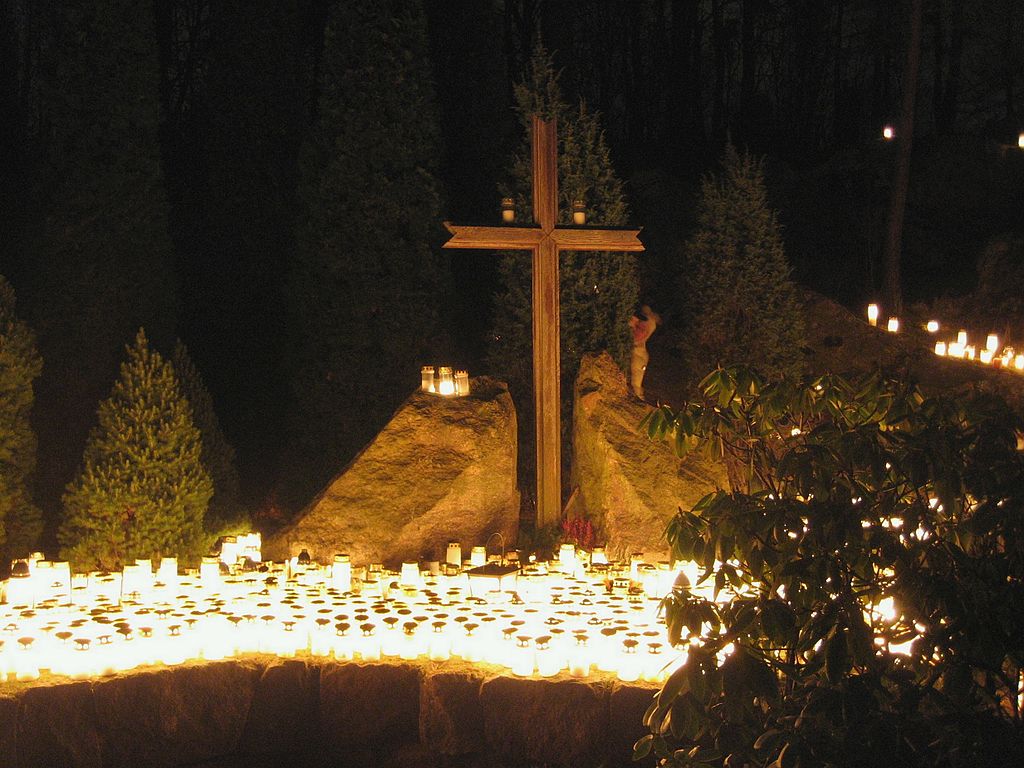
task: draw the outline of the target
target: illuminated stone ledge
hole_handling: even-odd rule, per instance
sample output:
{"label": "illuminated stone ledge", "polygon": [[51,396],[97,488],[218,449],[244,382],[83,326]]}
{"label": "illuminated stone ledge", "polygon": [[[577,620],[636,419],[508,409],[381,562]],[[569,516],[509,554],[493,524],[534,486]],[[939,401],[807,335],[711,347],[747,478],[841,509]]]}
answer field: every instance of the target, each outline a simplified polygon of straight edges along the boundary
{"label": "illuminated stone ledge", "polygon": [[273,757],[315,755],[312,764],[381,765],[438,765],[523,766],[536,764],[584,766],[630,765],[631,745],[643,732],[642,716],[658,686],[651,684],[623,684],[610,675],[581,680],[564,675],[546,679],[508,677],[497,667],[457,662],[354,663],[319,659],[281,659],[264,656],[247,656],[220,662],[195,662],[176,667],[152,667],[103,679],[76,682],[52,676],[36,682],[0,684],[0,766],[13,768],[129,766],[246,765]]}

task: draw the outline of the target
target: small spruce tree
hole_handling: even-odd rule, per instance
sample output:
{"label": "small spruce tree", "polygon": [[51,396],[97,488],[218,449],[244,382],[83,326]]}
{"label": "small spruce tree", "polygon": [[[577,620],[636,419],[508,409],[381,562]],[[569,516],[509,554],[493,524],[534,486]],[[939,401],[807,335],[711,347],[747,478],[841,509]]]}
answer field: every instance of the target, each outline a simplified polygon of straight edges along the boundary
{"label": "small spruce tree", "polygon": [[41,374],[42,364],[32,330],[15,315],[15,293],[4,277],[0,276],[0,559],[0,571],[12,558],[24,556],[34,548],[42,531],[42,515],[32,500],[30,485],[36,462],[36,438],[29,421],[34,399],[33,381]]}
{"label": "small spruce tree", "polygon": [[[503,195],[515,198],[516,208],[525,218],[532,209],[532,172],[529,128],[533,114],[558,121],[559,224],[571,224],[573,200],[584,200],[589,223],[616,226],[625,224],[628,212],[622,183],[616,176],[598,118],[581,102],[576,110],[570,109],[562,100],[552,59],[542,47],[535,49],[525,81],[516,87],[517,108],[525,134],[524,143],[513,159],[509,182],[500,189]],[[632,344],[628,323],[638,300],[638,274],[635,254],[619,252],[563,252],[560,257],[560,338],[563,442],[566,447],[571,423],[571,389],[583,354],[607,349],[622,368],[627,368]],[[525,468],[533,467],[533,441],[532,316],[530,256],[521,252],[502,252],[498,265],[503,287],[497,296],[487,361],[492,372],[509,382],[520,416],[520,463]],[[563,458],[568,460],[569,452],[563,450]]]}
{"label": "small spruce tree", "polygon": [[213,484],[213,493],[204,521],[207,532],[216,535],[236,532],[248,527],[248,520],[241,506],[239,496],[240,486],[236,463],[236,454],[223,432],[208,389],[185,344],[179,339],[175,346],[172,357],[172,364],[182,390],[192,409],[193,422],[200,432],[202,443],[201,461]]}
{"label": "small spruce tree", "polygon": [[99,405],[98,421],[86,445],[82,465],[64,495],[64,519],[58,533],[62,555],[76,569],[117,568],[140,557],[176,556],[194,560],[204,544],[203,519],[214,488],[201,460],[202,440],[172,366],[150,347],[141,328],[108,398]]}
{"label": "small spruce tree", "polygon": [[804,327],[801,305],[790,275],[776,212],[769,207],[761,160],[727,147],[721,174],[703,179],[696,232],[685,246],[685,270],[682,288],[691,332],[686,335],[683,351],[698,378],[716,365],[746,364],[769,376],[800,372]]}

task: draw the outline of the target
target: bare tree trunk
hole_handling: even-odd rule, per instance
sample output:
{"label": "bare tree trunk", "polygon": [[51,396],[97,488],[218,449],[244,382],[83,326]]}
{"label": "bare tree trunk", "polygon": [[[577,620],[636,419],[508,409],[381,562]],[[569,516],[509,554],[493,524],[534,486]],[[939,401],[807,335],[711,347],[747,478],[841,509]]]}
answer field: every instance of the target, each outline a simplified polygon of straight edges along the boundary
{"label": "bare tree trunk", "polygon": [[903,84],[902,114],[899,127],[896,165],[890,195],[889,218],[883,259],[884,271],[883,298],[894,314],[900,314],[902,310],[902,301],[900,267],[902,244],[902,235],[908,189],[918,75],[920,61],[922,26],[922,0],[911,0],[910,37],[908,42]]}

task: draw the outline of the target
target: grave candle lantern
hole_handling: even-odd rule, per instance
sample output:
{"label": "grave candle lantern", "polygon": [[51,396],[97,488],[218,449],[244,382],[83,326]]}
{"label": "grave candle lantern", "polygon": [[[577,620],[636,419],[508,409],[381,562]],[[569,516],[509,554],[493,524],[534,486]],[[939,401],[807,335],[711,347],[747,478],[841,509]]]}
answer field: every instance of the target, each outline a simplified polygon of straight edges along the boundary
{"label": "grave candle lantern", "polygon": [[450,542],[447,544],[446,555],[446,563],[457,567],[461,568],[462,562],[461,546],[459,542]]}
{"label": "grave candle lantern", "polygon": [[507,224],[515,222],[515,208],[514,199],[511,197],[503,197],[501,204],[501,209],[502,221]]}
{"label": "grave candle lantern", "polygon": [[220,563],[219,558],[207,556],[202,558],[200,565],[200,579],[202,586],[208,589],[217,589],[220,585]]}
{"label": "grave candle lantern", "polygon": [[455,394],[455,389],[453,376],[451,367],[445,366],[439,367],[439,378],[437,388],[437,393],[446,396],[450,396]]}
{"label": "grave candle lantern", "polygon": [[486,565],[486,548],[482,546],[474,546],[471,551],[470,560],[471,567],[480,567]]}
{"label": "grave candle lantern", "polygon": [[435,391],[435,386],[434,382],[435,376],[435,368],[432,366],[423,366],[421,369],[421,391],[432,393]]}
{"label": "grave candle lantern", "polygon": [[347,592],[351,591],[351,580],[352,574],[350,558],[348,554],[336,554],[333,561],[331,579],[332,587],[342,592]]}
{"label": "grave candle lantern", "polygon": [[872,303],[867,306],[867,317],[868,321],[871,326],[876,326],[879,316],[879,305]]}
{"label": "grave candle lantern", "polygon": [[586,209],[584,201],[581,199],[577,199],[572,201],[572,219],[574,225],[582,225],[586,224]]}

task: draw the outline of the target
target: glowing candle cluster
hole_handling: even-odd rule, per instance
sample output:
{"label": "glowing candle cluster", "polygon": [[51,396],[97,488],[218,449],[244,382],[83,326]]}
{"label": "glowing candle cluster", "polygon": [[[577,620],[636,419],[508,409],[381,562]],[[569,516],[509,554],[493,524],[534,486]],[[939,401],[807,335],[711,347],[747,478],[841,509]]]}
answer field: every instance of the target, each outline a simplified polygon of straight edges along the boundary
{"label": "glowing candle cluster", "polygon": [[456,370],[453,374],[453,369],[448,366],[423,366],[421,370],[421,391],[448,396],[467,396],[470,391],[468,372],[464,370]]}
{"label": "glowing candle cluster", "polygon": [[453,658],[499,665],[520,676],[552,676],[564,671],[581,678],[597,671],[614,674],[623,680],[659,680],[685,657],[685,648],[670,648],[657,611],[660,597],[669,591],[677,573],[666,564],[652,565],[633,559],[630,564],[590,563],[590,556],[564,549],[555,563],[530,565],[493,579],[485,568],[452,566],[422,571],[417,563],[406,563],[398,574],[376,566],[355,569],[345,554],[326,566],[292,560],[279,564],[254,564],[250,538],[230,542],[242,551],[230,567],[212,557],[197,571],[178,572],[177,563],[166,557],[155,570],[149,561],[138,561],[118,573],[72,574],[66,565],[34,559],[5,585],[6,602],[0,608],[0,680],[35,680],[45,672],[79,678],[110,674],[148,664],[176,665],[191,659],[216,660],[247,653],[371,660],[386,658],[447,660]]}
{"label": "glowing candle cluster", "polygon": [[[1017,353],[1012,346],[1004,345],[996,333],[988,333],[983,348],[970,341],[966,330],[959,330],[955,340],[935,340],[933,348],[935,355],[942,357],[948,357],[1016,371],[1024,371],[1024,354]],[[877,327],[880,315],[880,307],[873,303],[867,306],[867,318],[870,325]],[[900,332],[900,320],[894,316],[887,319],[886,328],[889,332],[896,333]],[[936,320],[930,320],[923,326],[929,334],[938,334],[941,324]]]}
{"label": "glowing candle cluster", "polygon": [[955,341],[948,341],[940,340],[935,342],[934,353],[939,356],[949,357],[1017,371],[1024,371],[1024,354],[1016,353],[1012,346],[1003,345],[997,334],[991,333],[987,335],[984,347],[980,348],[974,343],[970,343],[967,331],[959,330]]}

